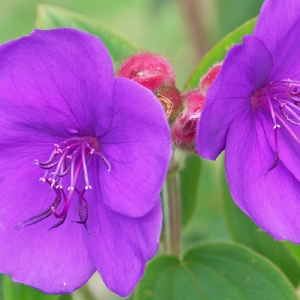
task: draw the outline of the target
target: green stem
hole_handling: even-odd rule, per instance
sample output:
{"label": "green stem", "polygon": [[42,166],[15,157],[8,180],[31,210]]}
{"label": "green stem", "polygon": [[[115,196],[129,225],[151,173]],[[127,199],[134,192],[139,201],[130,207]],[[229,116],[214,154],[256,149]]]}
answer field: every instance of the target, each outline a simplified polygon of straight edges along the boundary
{"label": "green stem", "polygon": [[163,187],[163,196],[164,218],[165,246],[165,253],[180,256],[181,252],[181,201],[180,197],[179,174],[179,169],[176,160],[173,156],[170,166],[170,170]]}

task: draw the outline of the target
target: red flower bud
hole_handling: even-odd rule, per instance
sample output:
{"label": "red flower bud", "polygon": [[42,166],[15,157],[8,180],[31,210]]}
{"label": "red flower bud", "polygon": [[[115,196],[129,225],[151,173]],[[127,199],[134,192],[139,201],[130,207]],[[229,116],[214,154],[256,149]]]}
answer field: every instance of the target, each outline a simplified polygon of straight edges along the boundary
{"label": "red flower bud", "polygon": [[139,53],[130,57],[124,61],[119,70],[117,74],[118,77],[125,77],[133,80],[148,88],[153,92],[160,88],[164,86],[175,86],[175,74],[171,65],[166,59],[161,56],[155,54],[147,53]]}
{"label": "red flower bud", "polygon": [[201,113],[205,105],[205,101],[206,99],[199,89],[188,91],[188,92],[182,95],[185,102],[185,109],[179,114],[174,123],[172,127],[171,135],[172,141],[175,145],[183,149],[191,151],[195,151],[195,143],[197,124],[200,118]]}
{"label": "red flower bud", "polygon": [[199,87],[202,93],[205,94],[207,89],[209,88],[215,79],[219,72],[221,68],[222,64],[221,63],[214,65],[200,80],[200,82]]}

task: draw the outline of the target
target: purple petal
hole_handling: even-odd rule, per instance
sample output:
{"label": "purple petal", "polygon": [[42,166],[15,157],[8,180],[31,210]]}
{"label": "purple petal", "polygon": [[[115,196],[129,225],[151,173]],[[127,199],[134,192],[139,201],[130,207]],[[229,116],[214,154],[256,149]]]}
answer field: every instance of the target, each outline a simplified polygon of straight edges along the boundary
{"label": "purple petal", "polygon": [[103,162],[99,175],[99,179],[101,196],[105,204],[115,211],[128,216],[137,217],[142,216],[149,212],[157,201],[167,170],[168,163],[171,153],[171,145],[169,128],[162,105],[156,99],[152,93],[147,89],[126,78],[116,79],[114,99],[114,106],[113,117],[110,129],[104,136],[100,137],[100,150],[102,153],[111,164],[111,171],[109,172],[106,164]]}
{"label": "purple petal", "polygon": [[32,161],[24,161],[21,169],[11,171],[2,183],[0,191],[1,202],[0,211],[0,272],[11,275],[14,281],[24,283],[40,289],[46,293],[70,293],[85,283],[95,271],[95,265],[85,242],[84,236],[88,234],[83,226],[71,221],[78,219],[77,202],[72,203],[69,209],[67,218],[64,224],[54,229],[49,230],[58,220],[53,215],[34,225],[16,230],[14,226],[50,207],[55,197],[54,193],[47,184],[39,181],[39,172],[33,172],[35,167]]}
{"label": "purple petal", "polygon": [[213,84],[208,90],[207,95],[206,105],[202,113],[198,127],[197,140],[197,150],[199,154],[205,158],[214,159],[224,150],[226,142],[227,133],[233,119],[243,112],[250,113],[251,107],[250,103],[252,94],[262,83],[267,76],[272,66],[272,56],[261,40],[252,36],[245,36],[243,45],[236,45],[229,51],[223,64],[220,72]]}
{"label": "purple petal", "polygon": [[57,30],[42,31],[36,30],[29,36],[4,44],[0,48],[0,123],[2,130],[15,130],[15,137],[27,135],[27,139],[36,138],[34,133],[38,133],[40,139],[52,136],[64,136],[79,132],[89,135],[96,126],[105,131],[110,124],[112,105],[111,99],[113,95],[114,74],[112,62],[108,52],[103,43],[97,38],[89,34],[72,29],[55,29]]}
{"label": "purple petal", "polygon": [[157,198],[153,208],[148,214],[140,218],[132,218],[121,215],[113,211],[101,201],[97,200],[98,194],[95,192],[101,187],[97,186],[93,195],[89,194],[88,202],[92,203],[88,223],[90,230],[90,234],[87,238],[90,250],[97,268],[108,288],[121,296],[128,296],[133,290],[135,286],[142,276],[144,271],[146,261],[152,258],[158,248],[161,228],[162,216],[160,200]]}
{"label": "purple petal", "polygon": [[233,121],[228,133],[228,137],[225,155],[225,161],[228,183],[233,198],[237,205],[257,223],[261,228],[280,240],[289,240],[296,243],[300,243],[300,226],[299,222],[300,214],[300,205],[299,201],[300,189],[300,183],[285,167],[279,160],[277,167],[267,173],[268,170],[274,160],[274,152],[270,147],[263,127],[259,116],[253,112],[250,115],[243,113],[236,117]]}
{"label": "purple petal", "polygon": [[278,44],[282,43],[282,39],[289,30],[293,27],[296,22],[299,22],[300,10],[300,2],[297,0],[281,1],[283,0],[266,0],[261,10],[254,32],[254,34],[262,40],[263,40],[267,47],[273,55],[273,51],[278,45]]}
{"label": "purple petal", "polygon": [[272,82],[279,81],[284,79],[286,80],[291,79],[296,80],[300,80],[300,67],[298,63],[297,63],[300,59],[300,54],[297,46],[295,45],[300,45],[300,21],[292,27],[286,33],[281,39],[276,46],[276,47],[270,50],[272,54],[274,64],[271,72],[266,81],[266,85]]}
{"label": "purple petal", "polygon": [[[166,172],[171,153],[170,132],[163,108],[150,91],[127,79],[114,79],[112,63],[108,53],[102,42],[88,34],[69,29],[60,29],[49,31],[36,31],[29,36],[0,46],[0,127],[4,133],[0,142],[0,195],[1,199],[0,216],[0,256],[4,258],[0,263],[0,271],[11,275],[15,281],[31,285],[48,293],[68,293],[84,284],[95,270],[95,263],[109,288],[122,295],[128,295],[142,276],[146,262],[157,252],[162,219],[159,194]],[[59,220],[49,213],[49,217],[31,226],[25,227],[25,221],[53,205],[55,193],[47,183],[38,180],[45,173],[33,164],[36,157],[40,162],[48,159],[55,143],[61,143],[64,139],[66,148],[56,145],[59,166],[66,163],[65,158],[72,159],[71,171],[67,175],[75,186],[74,193],[64,224],[49,231]],[[79,217],[83,223],[86,218],[90,236],[83,225],[74,223]],[[78,201],[84,202],[86,210],[78,213]],[[83,188],[89,185],[90,180],[93,188],[89,191]],[[71,183],[64,179],[63,186],[68,187]],[[77,197],[82,189],[85,199]],[[71,139],[74,149],[67,148]],[[58,176],[63,176],[47,166]],[[71,156],[78,154],[82,148],[81,156]],[[75,174],[72,168],[77,163]],[[92,138],[93,146],[88,143]],[[61,212],[61,207],[56,211]]]}

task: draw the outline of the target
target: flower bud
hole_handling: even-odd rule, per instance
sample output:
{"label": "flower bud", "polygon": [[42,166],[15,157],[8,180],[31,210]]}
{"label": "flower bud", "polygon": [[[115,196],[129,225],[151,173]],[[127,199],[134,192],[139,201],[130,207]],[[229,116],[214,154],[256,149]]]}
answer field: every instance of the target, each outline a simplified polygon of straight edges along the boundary
{"label": "flower bud", "polygon": [[200,82],[199,87],[202,93],[205,94],[207,89],[209,88],[215,79],[219,72],[221,68],[222,64],[220,62],[219,64],[215,64],[200,80]]}
{"label": "flower bud", "polygon": [[195,151],[195,143],[197,124],[200,118],[201,113],[205,105],[205,101],[206,99],[199,89],[189,91],[182,95],[184,102],[185,107],[183,111],[179,114],[174,123],[172,127],[171,134],[172,142],[177,146],[183,149],[190,151]]}
{"label": "flower bud", "polygon": [[157,98],[163,105],[165,109],[167,117],[171,123],[173,121],[182,109],[182,98],[179,90],[174,86],[164,86],[156,91],[155,93]]}
{"label": "flower bud", "polygon": [[139,83],[154,92],[158,89],[164,86],[175,86],[175,74],[171,65],[166,59],[161,56],[154,54],[144,52],[133,55],[123,62],[117,74],[118,77],[125,77],[133,80]]}

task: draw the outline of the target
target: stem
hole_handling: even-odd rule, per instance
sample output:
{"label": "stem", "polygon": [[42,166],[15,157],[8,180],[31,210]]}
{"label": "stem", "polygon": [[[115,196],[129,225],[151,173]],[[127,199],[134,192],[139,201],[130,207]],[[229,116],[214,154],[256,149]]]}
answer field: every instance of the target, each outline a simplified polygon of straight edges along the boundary
{"label": "stem", "polygon": [[173,155],[170,166],[170,170],[163,187],[163,196],[164,218],[165,242],[165,253],[173,255],[180,256],[181,252],[181,201],[180,197],[179,176],[179,170],[178,165]]}

